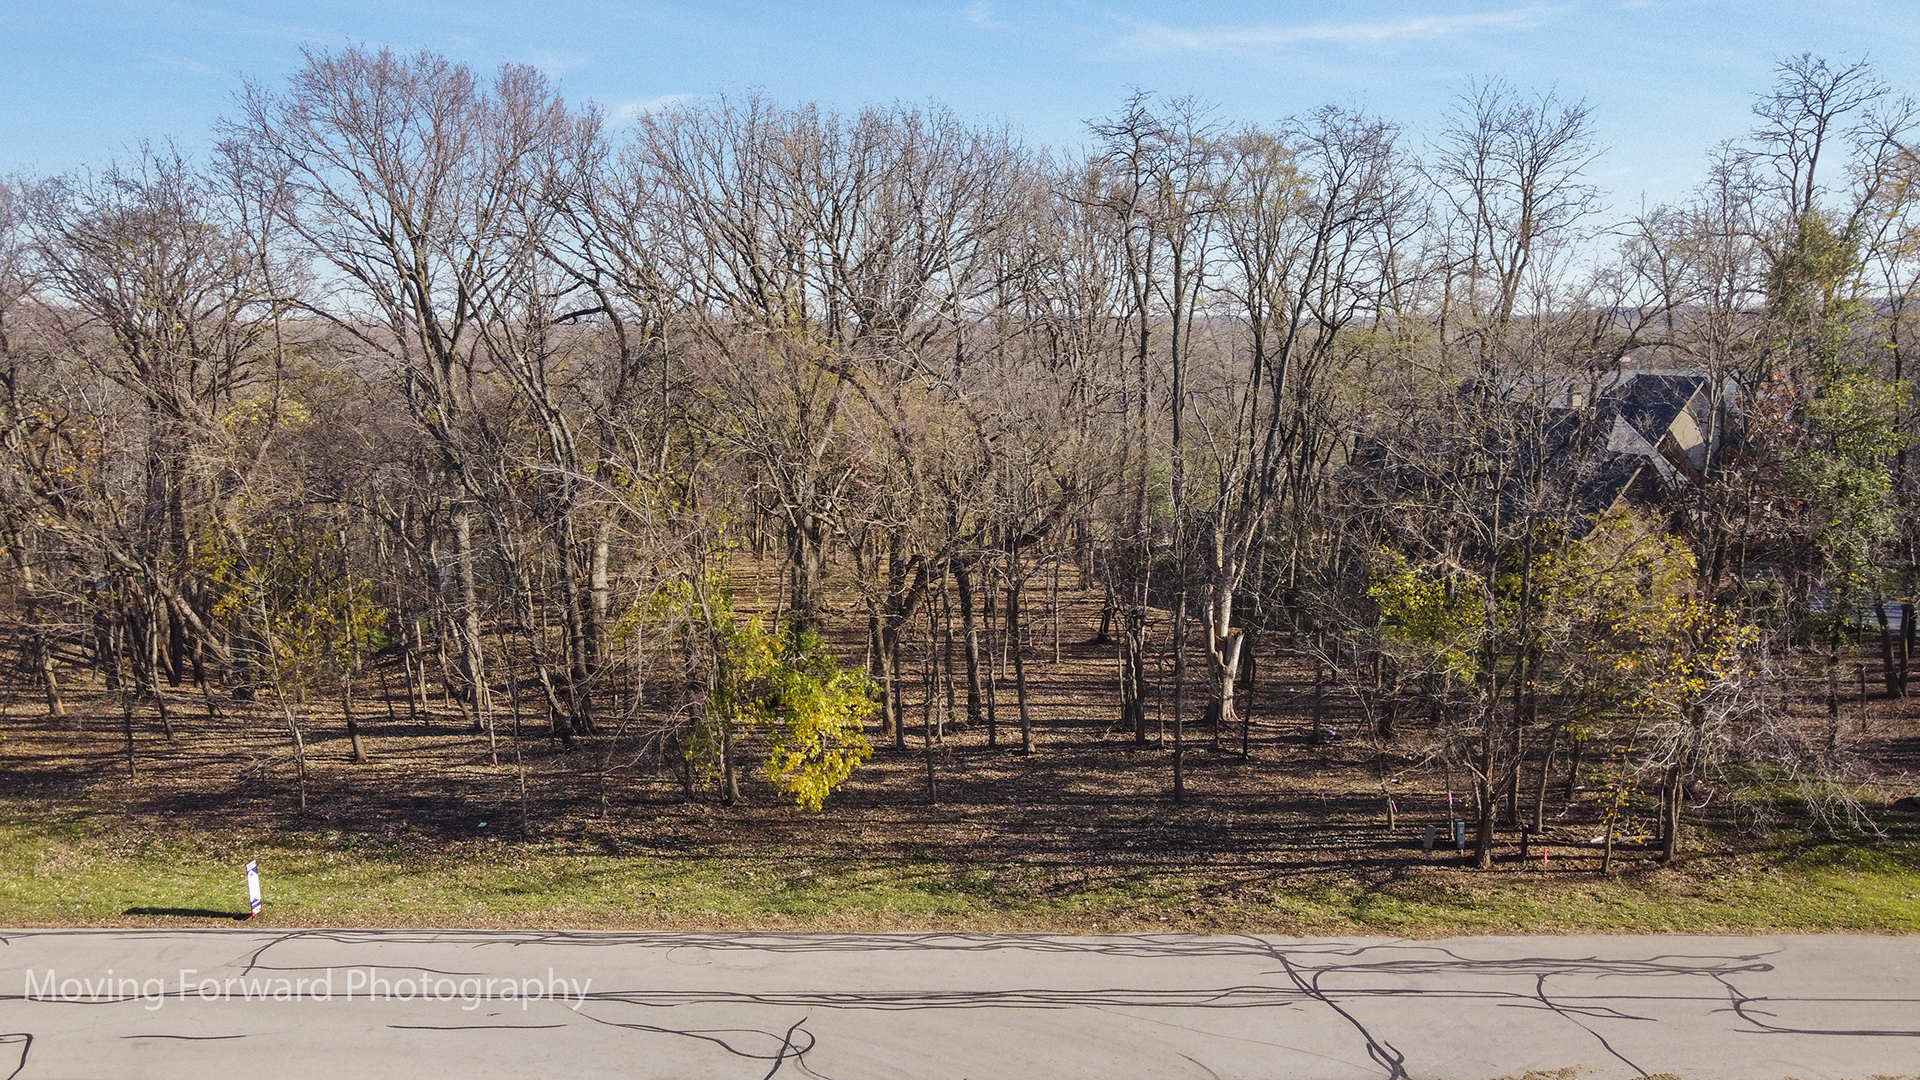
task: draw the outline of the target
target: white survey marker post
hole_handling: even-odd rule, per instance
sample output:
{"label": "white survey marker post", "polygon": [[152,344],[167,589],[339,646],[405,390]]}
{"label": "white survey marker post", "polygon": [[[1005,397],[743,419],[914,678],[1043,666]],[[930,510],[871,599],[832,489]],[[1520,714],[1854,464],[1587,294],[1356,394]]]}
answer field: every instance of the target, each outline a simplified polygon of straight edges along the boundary
{"label": "white survey marker post", "polygon": [[256,916],[260,914],[262,909],[262,898],[259,873],[257,861],[251,860],[246,865],[245,869],[251,916]]}

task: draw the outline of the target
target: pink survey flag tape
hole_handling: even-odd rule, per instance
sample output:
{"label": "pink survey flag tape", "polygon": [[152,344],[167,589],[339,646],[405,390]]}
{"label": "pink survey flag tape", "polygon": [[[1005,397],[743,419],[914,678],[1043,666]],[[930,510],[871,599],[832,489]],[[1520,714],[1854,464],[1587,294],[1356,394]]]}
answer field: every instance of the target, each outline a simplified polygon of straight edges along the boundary
{"label": "pink survey flag tape", "polygon": [[250,860],[246,865],[245,871],[250,907],[250,914],[256,916],[262,912],[262,898],[259,873],[257,861]]}

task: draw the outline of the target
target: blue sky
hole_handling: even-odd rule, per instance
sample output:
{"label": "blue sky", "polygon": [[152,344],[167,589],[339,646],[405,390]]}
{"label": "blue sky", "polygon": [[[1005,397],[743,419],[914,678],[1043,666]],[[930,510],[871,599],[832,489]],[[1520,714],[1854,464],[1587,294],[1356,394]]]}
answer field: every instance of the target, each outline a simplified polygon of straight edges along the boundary
{"label": "blue sky", "polygon": [[300,64],[300,46],[333,47],[352,41],[437,50],[485,69],[509,60],[547,69],[571,98],[595,100],[619,117],[680,96],[759,86],[777,97],[850,107],[873,101],[940,99],[963,115],[1007,121],[1037,142],[1078,143],[1084,120],[1112,111],[1132,86],[1208,99],[1229,119],[1270,121],[1329,102],[1362,106],[1404,124],[1416,141],[1434,130],[1451,97],[1472,77],[1489,76],[1591,102],[1607,153],[1593,174],[1620,210],[1681,195],[1699,176],[1706,147],[1747,130],[1751,96],[1768,85],[1776,59],[1808,50],[1831,58],[1869,56],[1897,88],[1920,94],[1920,2],[1833,0],[1819,4],[1722,0],[1482,0],[1329,4],[956,0],[940,3],[644,3],[567,0],[538,4],[404,0],[312,0],[302,3],[11,1],[0,12],[0,170],[47,174],[101,162],[139,139],[170,137],[198,152],[245,77],[276,85]]}

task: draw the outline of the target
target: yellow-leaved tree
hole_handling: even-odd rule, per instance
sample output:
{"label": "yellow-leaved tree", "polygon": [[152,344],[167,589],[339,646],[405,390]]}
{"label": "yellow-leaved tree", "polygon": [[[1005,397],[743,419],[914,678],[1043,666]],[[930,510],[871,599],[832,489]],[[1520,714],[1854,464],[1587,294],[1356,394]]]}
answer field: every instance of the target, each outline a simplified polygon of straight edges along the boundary
{"label": "yellow-leaved tree", "polygon": [[1609,686],[1621,723],[1612,735],[1621,766],[1608,771],[1609,832],[1642,776],[1656,780],[1663,859],[1677,855],[1681,811],[1687,782],[1719,762],[1740,736],[1734,725],[1750,704],[1751,654],[1760,632],[1702,596],[1696,558],[1686,543],[1647,514],[1621,509],[1601,517],[1590,532],[1542,569],[1565,640],[1585,644],[1566,651],[1569,670],[1583,672],[1596,685]]}
{"label": "yellow-leaved tree", "polygon": [[1481,638],[1486,628],[1486,607],[1481,589],[1469,578],[1415,565],[1398,552],[1383,549],[1368,594],[1380,608],[1382,643],[1397,657],[1417,658],[1406,661],[1417,667],[1429,666],[1458,678],[1472,679],[1480,667]]}
{"label": "yellow-leaved tree", "polygon": [[701,758],[713,764],[726,802],[739,798],[735,763],[736,745],[743,736],[765,739],[768,751],[764,766],[768,781],[802,807],[816,812],[873,752],[864,726],[878,712],[878,689],[864,674],[843,668],[813,629],[788,622],[773,624],[735,612],[724,559],[714,555],[705,571],[663,587],[652,606],[661,613],[677,609],[690,645],[706,655],[705,693],[681,750],[690,765]]}
{"label": "yellow-leaved tree", "polygon": [[863,726],[878,711],[872,684],[864,675],[842,668],[812,629],[769,628],[758,618],[741,621],[730,612],[716,634],[723,647],[707,709],[708,718],[764,735],[771,743],[765,768],[770,782],[806,809],[816,811],[873,751]]}
{"label": "yellow-leaved tree", "polygon": [[[1665,857],[1675,854],[1684,788],[1697,774],[1720,763],[1743,734],[1735,726],[1752,704],[1749,654],[1759,634],[1701,595],[1697,562],[1688,545],[1649,514],[1621,509],[1592,520],[1582,534],[1553,529],[1536,536],[1530,552],[1515,546],[1491,583],[1443,562],[1421,566],[1392,551],[1381,551],[1368,593],[1379,610],[1381,646],[1399,665],[1475,686],[1452,736],[1470,748],[1463,761],[1475,781],[1483,829],[1490,823],[1496,790],[1516,788],[1522,734],[1550,741],[1567,726],[1607,740],[1613,748],[1605,794],[1610,828],[1648,779],[1659,792],[1659,824]],[[1496,755],[1495,730],[1515,746],[1503,760]]]}

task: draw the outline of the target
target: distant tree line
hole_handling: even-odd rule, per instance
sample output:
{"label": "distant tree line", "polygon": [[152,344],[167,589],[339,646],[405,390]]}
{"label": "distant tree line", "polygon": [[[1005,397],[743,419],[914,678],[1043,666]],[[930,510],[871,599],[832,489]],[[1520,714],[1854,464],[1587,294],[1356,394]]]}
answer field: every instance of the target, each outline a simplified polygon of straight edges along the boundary
{"label": "distant tree line", "polygon": [[[58,717],[76,679],[117,693],[126,723],[173,724],[164,687],[270,705],[300,763],[314,698],[337,703],[360,759],[358,685],[420,713],[434,685],[492,745],[532,724],[604,771],[641,761],[736,799],[745,766],[814,808],[873,750],[962,721],[1028,753],[1040,749],[1027,698],[1035,611],[1062,574],[1105,595],[1099,634],[1115,651],[1107,709],[1139,745],[1156,740],[1148,702],[1166,694],[1172,794],[1183,797],[1191,740],[1246,753],[1256,670],[1288,664],[1354,696],[1383,748],[1415,730],[1470,788],[1483,867],[1500,826],[1538,829],[1561,770],[1603,766],[1614,804],[1645,790],[1671,856],[1688,793],[1746,780],[1795,783],[1832,811],[1851,809],[1844,652],[1877,638],[1887,696],[1906,694],[1920,572],[1909,447],[1920,188],[1913,107],[1864,63],[1784,60],[1747,136],[1711,150],[1705,182],[1686,199],[1613,220],[1590,176],[1602,150],[1586,103],[1472,82],[1430,140],[1354,109],[1327,107],[1270,125],[1229,123],[1195,100],[1137,93],[1089,127],[1083,153],[1046,152],[936,106],[833,111],[745,94],[680,103],[618,129],[522,65],[486,76],[435,54],[314,50],[285,87],[248,85],[205,162],[149,145],[100,170],[0,184],[0,587],[18,671]],[[1694,372],[1707,395],[1698,450],[1659,484],[1595,506],[1622,371]],[[772,612],[741,610],[743,551],[783,567]],[[1787,708],[1810,670],[1828,687],[1825,725]]]}

